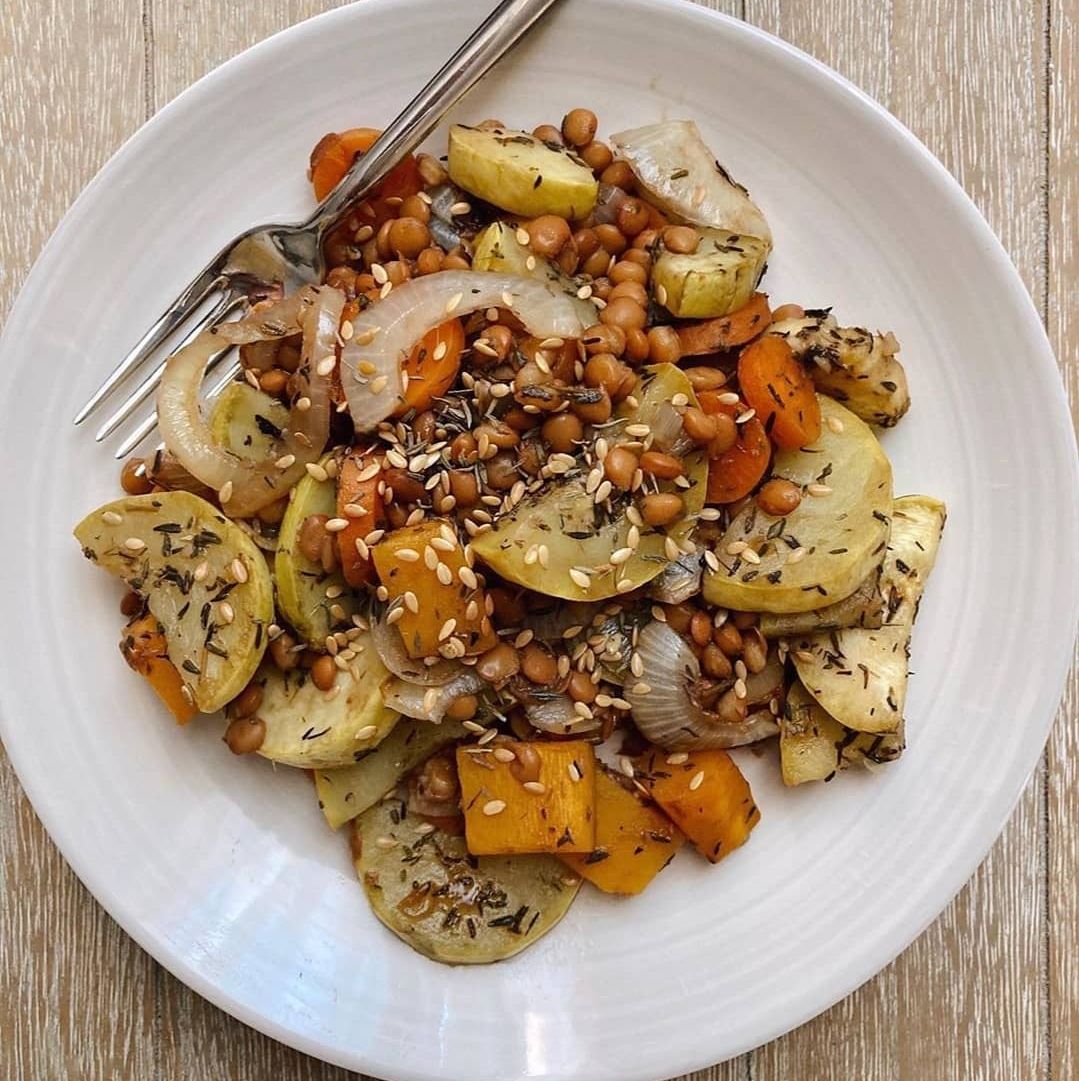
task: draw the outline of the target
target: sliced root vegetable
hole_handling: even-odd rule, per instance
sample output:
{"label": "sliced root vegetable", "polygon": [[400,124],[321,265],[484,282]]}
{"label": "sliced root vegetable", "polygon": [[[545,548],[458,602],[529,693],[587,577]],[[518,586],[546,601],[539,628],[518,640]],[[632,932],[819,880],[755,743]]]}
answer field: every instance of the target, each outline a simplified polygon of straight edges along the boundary
{"label": "sliced root vegetable", "polygon": [[811,312],[803,318],[786,320],[773,324],[767,334],[786,340],[821,392],[841,401],[856,415],[868,423],[886,427],[895,425],[910,407],[910,396],[905,369],[896,356],[900,347],[893,333],[873,333],[861,327],[840,327],[835,317],[827,312]]}
{"label": "sliced root vegetable", "polygon": [[772,320],[767,294],[755,293],[745,305],[722,317],[688,324],[677,328],[682,356],[704,355],[733,349],[750,341],[766,330]]}
{"label": "sliced root vegetable", "polygon": [[288,424],[289,410],[281,401],[253,387],[244,380],[230,384],[214,403],[210,416],[210,428],[214,438],[219,444],[245,460],[260,462],[272,455],[276,458],[285,453],[281,443],[282,435]]}
{"label": "sliced root vegetable", "polygon": [[515,759],[506,763],[479,748],[463,746],[457,749],[457,762],[468,849],[473,855],[591,852],[595,844],[595,761],[592,744],[582,741],[515,743]]}
{"label": "sliced root vegetable", "polygon": [[747,305],[764,271],[771,246],[761,239],[713,229],[702,229],[697,250],[691,253],[671,252],[660,246],[655,255],[650,275],[653,297],[677,318],[706,319],[726,316]]}
{"label": "sliced root vegetable", "polygon": [[784,339],[765,335],[748,345],[741,352],[738,365],[738,378],[741,391],[772,441],[781,449],[796,449],[813,443],[818,439],[821,429],[821,412],[814,385]]}
{"label": "sliced root vegetable", "polygon": [[652,749],[634,761],[636,777],[662,809],[686,835],[702,855],[714,864],[745,842],[760,819],[760,814],[747,781],[729,755],[723,750],[700,750],[672,755],[665,751]]}
{"label": "sliced root vegetable", "polygon": [[945,505],[929,497],[909,496],[895,500],[887,552],[882,569],[883,621],[879,629],[852,628],[791,638],[789,642],[795,667],[806,689],[833,718],[847,728],[868,733],[893,733],[901,728],[908,678],[908,654],[912,627],[918,604],[935,561],[945,518]]}
{"label": "sliced root vegetable", "polygon": [[463,317],[477,310],[495,307],[509,309],[536,337],[580,338],[585,328],[573,299],[537,281],[504,274],[449,270],[415,278],[396,287],[384,298],[364,309],[353,318],[353,334],[341,349],[341,380],[355,427],[360,432],[372,431],[404,402],[403,367],[419,340],[452,317]]}
{"label": "sliced root vegetable", "polygon": [[[311,156],[311,180],[316,200],[321,201],[334,189],[351,167],[356,157],[370,149],[381,133],[378,129],[360,127],[326,135],[317,144]],[[372,211],[371,224],[379,224],[392,216],[396,205],[388,200],[405,198],[419,192],[423,185],[414,156],[409,155],[393,168],[367,201]]]}
{"label": "sliced root vegetable", "polygon": [[778,730],[776,719],[768,710],[748,713],[748,706],[757,704],[748,697],[740,698],[733,688],[721,697],[715,709],[706,709],[699,703],[697,691],[702,678],[699,663],[689,644],[666,623],[655,621],[644,627],[638,637],[637,653],[642,665],[640,679],[626,688],[624,693],[632,708],[632,716],[637,727],[650,742],[671,750],[684,749],[729,748],[756,742],[776,734]]}
{"label": "sliced root vegetable", "polygon": [[319,805],[331,828],[336,829],[373,806],[394,789],[408,773],[437,752],[469,734],[460,723],[448,720],[438,725],[403,717],[386,738],[352,765],[315,771],[315,781]]}
{"label": "sliced root vegetable", "polygon": [[581,881],[552,856],[472,857],[463,837],[441,830],[430,831],[430,822],[409,812],[402,800],[383,800],[353,821],[351,845],[355,869],[376,917],[397,937],[425,956],[449,964],[485,964],[508,958],[535,943],[564,917],[578,891]]}
{"label": "sliced root vegetable", "polygon": [[892,502],[891,466],[869,426],[831,399],[819,399],[825,423],[820,438],[810,448],[778,452],[772,473],[801,487],[806,494],[797,508],[785,517],[775,518],[762,512],[755,501],[745,506],[734,518],[713,549],[720,567],[706,572],[702,591],[708,603],[740,611],[794,613],[824,607],[851,595],[884,559]]}
{"label": "sliced root vegetable", "polygon": [[[338,565],[337,543],[332,534],[325,534],[321,553],[316,556],[305,550],[309,518],[329,522],[336,514],[336,489],[334,479],[305,474],[294,490],[279,530],[279,541],[274,564],[277,600],[281,613],[301,637],[314,649],[323,651],[327,637],[334,628],[349,625],[350,617],[360,609],[358,599],[348,586]],[[332,459],[328,456],[320,463],[324,468]]]}
{"label": "sliced root vegetable", "polygon": [[403,376],[407,380],[402,401],[393,415],[400,416],[410,411],[421,412],[430,408],[453,384],[457,377],[465,341],[462,321],[456,318],[447,321],[427,333],[415,346],[402,367]]}
{"label": "sliced root vegetable", "polygon": [[451,659],[485,652],[497,643],[485,606],[485,594],[470,567],[453,525],[448,520],[433,518],[413,526],[406,526],[390,533],[374,548],[373,557],[379,578],[395,608],[395,623],[406,652],[413,658],[444,656]]}
{"label": "sliced root vegetable", "polygon": [[342,574],[349,586],[360,587],[373,579],[374,569],[365,538],[382,525],[385,517],[385,506],[378,491],[381,474],[381,462],[379,456],[368,448],[356,447],[343,457],[338,468],[336,487],[336,516],[348,523],[336,536]]}
{"label": "sliced root vegetable", "polygon": [[750,198],[746,189],[732,179],[705,143],[696,124],[687,120],[675,120],[620,132],[611,136],[611,145],[631,166],[640,187],[661,210],[677,220],[756,237],[771,245],[771,231],[763,214]]}
{"label": "sliced root vegetable", "polygon": [[[306,464],[317,461],[329,437],[329,372],[324,370],[325,361],[336,360],[337,339],[345,297],[338,290],[325,286],[315,289],[309,287],[245,319],[212,327],[168,359],[157,393],[157,415],[164,445],[192,475],[218,493],[228,492],[225,508],[231,517],[247,517],[278,499],[304,475]],[[296,378],[305,385],[302,408],[293,405],[278,454],[256,461],[247,460],[219,443],[200,411],[199,390],[209,359],[226,346],[286,337],[303,327],[303,354]]]}
{"label": "sliced root vegetable", "polygon": [[85,555],[144,597],[150,612],[164,629],[170,662],[180,672],[187,694],[201,712],[215,712],[244,689],[259,663],[266,645],[266,631],[274,615],[272,583],[264,557],[248,536],[211,504],[189,492],[175,491],[123,498],[98,508],[81,521],[74,531]]}
{"label": "sliced root vegetable", "polygon": [[818,609],[790,614],[765,612],[760,615],[759,629],[766,638],[773,639],[853,627],[872,629],[881,627],[883,619],[883,606],[880,586],[881,574],[879,568],[874,570],[852,594],[842,600]]}
{"label": "sliced root vegetable", "polygon": [[[749,494],[761,481],[771,460],[771,443],[760,420],[753,416],[737,425],[737,441],[729,450],[709,460],[706,501],[711,504],[721,504],[735,502]],[[735,419],[745,414],[749,407],[743,402],[727,403],[722,394],[714,391],[702,391],[699,396],[701,408],[710,415],[725,414]]]}
{"label": "sliced root vegetable", "polygon": [[155,617],[150,613],[137,617],[124,627],[120,647],[125,660],[131,668],[145,678],[159,698],[166,706],[179,724],[187,724],[198,712],[191,695],[186,693],[183,678],[167,656],[168,647],[164,629]]}
{"label": "sliced root vegetable", "polygon": [[596,814],[595,847],[588,854],[568,854],[560,857],[567,866],[605,893],[632,895],[641,893],[670,862],[686,839],[680,829],[654,806],[644,801],[601,767],[596,777]]}

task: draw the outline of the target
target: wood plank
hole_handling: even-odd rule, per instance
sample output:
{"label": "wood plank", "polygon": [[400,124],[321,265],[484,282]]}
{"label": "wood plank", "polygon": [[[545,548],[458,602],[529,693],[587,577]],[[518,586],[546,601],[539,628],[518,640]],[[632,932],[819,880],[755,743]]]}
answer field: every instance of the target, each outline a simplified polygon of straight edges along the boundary
{"label": "wood plank", "polygon": [[[97,905],[64,862],[36,818],[6,758],[0,750],[0,1000],[0,1077],[8,1081],[44,1078],[96,1079],[126,1076],[154,1077],[154,986],[156,966]],[[0,157],[0,186],[6,201],[0,220],[0,319],[6,314],[35,257],[71,201],[116,148],[143,120],[143,58],[139,0],[116,0],[108,5],[73,4],[70,0],[43,0],[35,5],[7,4],[0,7],[0,101],[4,118],[4,153]]]}
{"label": "wood plank", "polygon": [[[1048,748],[1048,874],[1049,898],[1048,988],[1051,1011],[1049,1051],[1052,1081],[1064,1081],[1079,1076],[1079,942],[1079,897],[1075,885],[1079,878],[1079,753],[1079,651]],[[1079,192],[1079,0],[1053,0],[1049,27],[1050,71],[1048,150],[1049,208],[1047,325],[1071,402],[1073,421],[1079,421],[1079,250],[1077,244]]]}
{"label": "wood plank", "polygon": [[[778,1081],[809,1081],[824,1077],[896,1078],[1047,1077],[1046,1014],[1043,990],[1045,944],[1043,770],[1039,770],[989,859],[942,917],[894,964],[844,1002],[792,1034],[755,1053],[753,1077]],[[748,0],[747,18],[824,60],[879,99],[919,135],[961,181],[1005,243],[1036,301],[1045,290],[1043,182],[1046,61],[1042,31],[1047,13],[1041,0],[1005,5],[971,5],[958,0],[929,4],[891,2],[867,6],[849,0]]]}

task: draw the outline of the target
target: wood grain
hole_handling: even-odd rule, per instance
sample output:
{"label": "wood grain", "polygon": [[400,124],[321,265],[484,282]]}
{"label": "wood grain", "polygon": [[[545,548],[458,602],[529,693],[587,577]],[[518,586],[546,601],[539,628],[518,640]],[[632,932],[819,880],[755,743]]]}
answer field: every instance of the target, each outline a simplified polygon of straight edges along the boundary
{"label": "wood grain", "polygon": [[[886,971],[821,1017],[765,1048],[683,1079],[690,1081],[1069,1081],[1079,1075],[1079,897],[1079,834],[1079,682],[1073,674],[1044,764],[984,866],[939,920]],[[831,64],[899,115],[956,174],[998,232],[1044,315],[1075,407],[1079,399],[1079,253],[1076,249],[1079,131],[1074,97],[1079,81],[1079,0],[1013,0],[1007,4],[954,0],[702,0],[708,6],[748,19]],[[81,887],[44,834],[5,760],[0,759],[0,1075],[6,1081],[264,1080],[337,1081],[357,1076],[289,1050],[225,1016],[173,979],[128,940]],[[6,311],[34,256],[74,196],[128,133],[192,81],[248,45],[303,18],[336,5],[336,0],[275,0],[230,6],[226,19],[217,0],[48,0],[0,7],[0,113],[5,119],[5,154],[0,155],[0,183],[7,198],[0,216],[0,312]],[[55,131],[77,132],[78,138],[57,140]]]}

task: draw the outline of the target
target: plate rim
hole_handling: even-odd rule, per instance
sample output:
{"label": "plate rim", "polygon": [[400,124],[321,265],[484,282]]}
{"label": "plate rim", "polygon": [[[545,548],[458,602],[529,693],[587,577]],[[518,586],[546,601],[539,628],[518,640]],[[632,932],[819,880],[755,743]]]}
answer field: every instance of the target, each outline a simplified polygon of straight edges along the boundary
{"label": "plate rim", "polygon": [[[1039,311],[999,238],[959,182],[915,134],[876,100],[822,61],[770,33],[733,16],[684,0],[621,0],[627,5],[658,17],[670,14],[713,32],[716,25],[761,43],[781,60],[807,70],[811,76],[849,95],[926,167],[963,217],[962,228],[982,242],[983,259],[1007,290],[1023,316],[1022,334],[1037,349],[1030,371],[1050,388],[1045,430],[1046,442],[1071,453],[1066,480],[1074,493],[1079,487],[1076,439],[1056,359]],[[138,945],[181,982],[223,1011],[267,1036],[321,1060],[350,1069],[370,1070],[395,1081],[431,1081],[444,1075],[401,1068],[356,1052],[344,1058],[314,1037],[290,1029],[247,1006],[191,967],[163,938],[142,924],[104,877],[82,859],[51,806],[45,780],[19,762],[18,740],[8,740],[15,718],[8,715],[4,685],[0,681],[0,735],[19,781],[41,823],[69,866],[101,907]],[[1070,666],[1072,641],[1061,637],[1043,670],[1060,674],[1043,685],[1029,718],[1040,739],[1016,757],[1020,765],[996,814],[984,813],[965,856],[940,870],[937,899],[910,915],[908,930],[875,949],[862,952],[844,968],[829,999],[775,1025],[763,1027],[769,1035],[741,1044],[721,1061],[727,1061],[788,1033],[847,997],[895,959],[939,917],[980,866],[1011,817],[1048,740]],[[297,44],[326,25],[361,20],[367,12],[402,7],[402,0],[366,0],[317,14],[258,41],[200,77],[130,134],[79,192],[40,251],[11,305],[0,340],[0,357],[12,345],[26,300],[57,258],[83,206],[101,186],[107,185],[156,128],[159,119],[197,107],[218,81],[239,64],[281,46],[283,38]],[[1074,501],[1059,519],[1064,546],[1079,539],[1079,512]],[[715,1058],[684,1054],[664,1067],[683,1074],[716,1064]],[[1079,563],[1073,560],[1068,581],[1072,627],[1079,621]],[[651,1081],[652,1075],[626,1072],[624,1081]],[[12,375],[7,373],[0,384],[2,398]],[[420,8],[430,0],[403,0]]]}

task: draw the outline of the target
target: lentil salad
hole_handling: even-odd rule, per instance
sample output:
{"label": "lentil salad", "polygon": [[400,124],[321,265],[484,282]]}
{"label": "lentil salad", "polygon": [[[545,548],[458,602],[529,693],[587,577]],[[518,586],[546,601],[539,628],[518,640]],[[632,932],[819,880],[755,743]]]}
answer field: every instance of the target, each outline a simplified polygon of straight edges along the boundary
{"label": "lentil salad", "polygon": [[[895,425],[911,404],[895,335],[840,325],[831,310],[772,304],[759,288],[774,241],[763,212],[714,158],[692,121],[659,123],[597,140],[597,116],[575,108],[560,123],[518,132],[495,120],[450,129],[447,156],[411,155],[326,238],[326,281],[288,296],[265,296],[243,320],[208,331],[169,359],[157,402],[164,447],[122,468],[123,497],[91,512],[75,530],[86,555],[126,582],[121,652],[181,724],[224,707],[228,749],[310,771],[329,826],[347,829],[352,860],[376,916],[399,937],[437,961],[484,964],[519,952],[557,924],[584,881],[609,894],[639,894],[686,843],[714,863],[746,842],[761,813],[730,749],[776,738],[784,783],[828,781],[848,766],[876,767],[901,756],[910,633],[945,521],[944,505],[927,496],[894,497],[890,465],[873,429]],[[308,169],[316,199],[324,198],[379,133],[363,127],[322,137]],[[243,372],[204,416],[198,391],[210,357],[237,347]]]}

